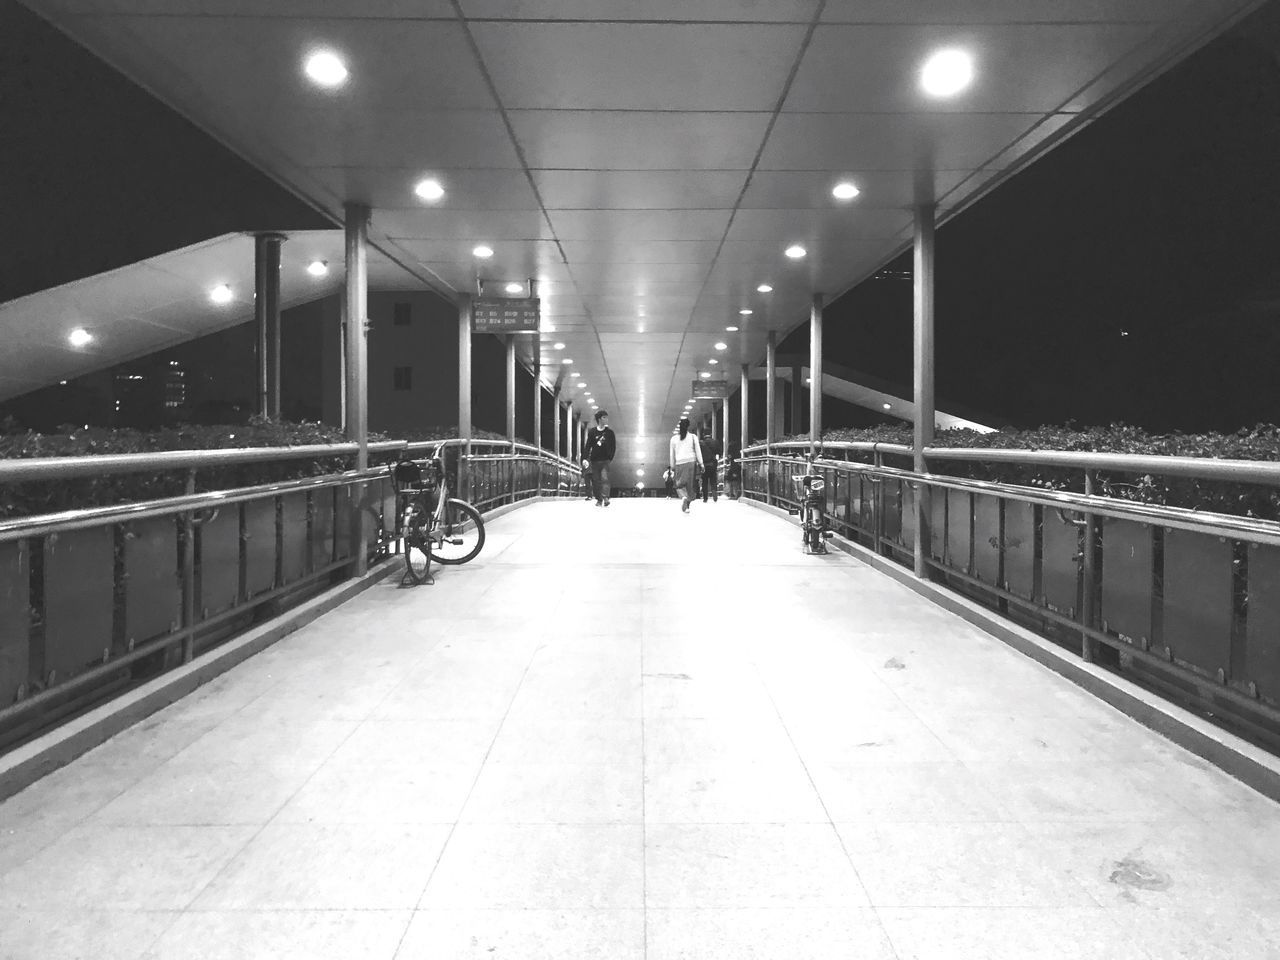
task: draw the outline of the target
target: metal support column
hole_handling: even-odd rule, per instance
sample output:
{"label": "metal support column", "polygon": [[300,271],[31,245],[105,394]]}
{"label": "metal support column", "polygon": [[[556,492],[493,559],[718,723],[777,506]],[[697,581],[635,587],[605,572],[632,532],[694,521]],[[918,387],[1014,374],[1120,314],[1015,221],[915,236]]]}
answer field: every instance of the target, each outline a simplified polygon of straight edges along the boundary
{"label": "metal support column", "polygon": [[810,410],[810,455],[816,455],[821,440],[823,391],[822,386],[822,341],[823,295],[818,293],[813,296],[811,307],[810,334],[810,386],[809,390]]}
{"label": "metal support column", "polygon": [[561,405],[558,393],[553,396],[553,452],[555,456],[561,456]]}
{"label": "metal support column", "polygon": [[[347,439],[357,443],[356,469],[362,471],[368,469],[368,372],[367,367],[368,295],[367,246],[369,207],[348,202],[345,206],[345,255],[346,269],[345,292],[345,432]],[[365,507],[369,485],[360,484],[353,524],[355,536],[355,574],[360,577],[367,572],[367,548],[369,528],[369,514]]]}
{"label": "metal support column", "polygon": [[[933,442],[935,423],[934,379],[935,375],[934,322],[934,209],[932,205],[917,205],[915,211],[913,283],[914,325],[913,371],[915,414],[913,437],[914,471],[919,474],[926,473],[928,468],[923,449]],[[922,482],[916,491],[915,504],[916,514],[914,556],[914,571],[917,578],[926,578],[929,539],[930,491]]]}
{"label": "metal support column", "polygon": [[791,377],[791,425],[790,434],[799,435],[803,430],[802,393],[802,368],[798,365],[793,365]]}
{"label": "metal support column", "polygon": [[535,352],[532,363],[533,383],[533,444],[540,452],[542,448],[541,417],[542,402],[541,363],[539,354],[540,344],[534,340],[533,348]]}
{"label": "metal support column", "polygon": [[507,403],[506,430],[508,441],[514,443],[516,439],[516,392],[515,388],[516,376],[516,366],[515,343],[513,335],[507,333],[505,337],[506,355],[506,399]]}
{"label": "metal support column", "polygon": [[457,475],[458,497],[469,500],[473,498],[468,486],[468,471],[471,454],[472,421],[472,297],[468,293],[460,297],[458,304],[458,378],[459,385],[458,406],[458,435],[461,442],[459,453]]}
{"label": "metal support column", "polygon": [[[766,353],[766,389],[765,394],[766,416],[766,458],[771,452],[771,446],[776,442],[775,423],[776,395],[776,331],[770,329],[767,334]],[[773,504],[774,500],[772,485],[772,470],[767,468],[766,479],[766,503]]]}
{"label": "metal support column", "polygon": [[281,408],[280,377],[280,347],[281,343],[280,320],[280,263],[281,245],[287,237],[276,232],[255,235],[255,316],[257,331],[258,388],[258,414],[268,419],[279,420]]}
{"label": "metal support column", "polygon": [[749,442],[749,364],[741,364],[741,376],[740,425],[740,439],[741,449],[745,450]]}
{"label": "metal support column", "polygon": [[[1082,559],[1083,565],[1082,625],[1086,628],[1082,633],[1082,658],[1087,662],[1096,662],[1099,643],[1087,631],[1095,628],[1097,620],[1097,558],[1098,522],[1097,515],[1091,512],[1084,512]],[[1096,470],[1085,470],[1085,495],[1095,494]]]}

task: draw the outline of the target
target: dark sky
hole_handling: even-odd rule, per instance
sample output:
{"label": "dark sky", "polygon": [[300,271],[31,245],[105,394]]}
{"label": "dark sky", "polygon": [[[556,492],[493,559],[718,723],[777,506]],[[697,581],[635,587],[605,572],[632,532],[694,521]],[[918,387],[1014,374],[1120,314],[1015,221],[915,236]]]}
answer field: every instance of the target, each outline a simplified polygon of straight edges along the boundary
{"label": "dark sky", "polygon": [[[1272,3],[1101,118],[940,229],[937,241],[936,329],[938,395],[1026,426],[1075,420],[1082,424],[1122,421],[1157,430],[1228,430],[1280,418],[1280,82],[1280,3]],[[905,384],[911,380],[912,294],[909,281],[869,280],[826,309],[823,351],[838,361]],[[808,349],[806,329],[789,339],[783,349]],[[909,271],[909,256],[892,266]]]}
{"label": "dark sky", "polygon": [[[1271,3],[1027,169],[938,231],[937,321],[938,396],[1022,425],[1125,421],[1158,430],[1230,429],[1280,416],[1280,186],[1280,0]],[[0,0],[0,212],[0,302],[235,230],[324,228],[334,225],[11,0]],[[911,368],[911,284],[900,280],[871,280],[828,307],[824,347],[831,360],[908,384]],[[783,350],[806,349],[807,333],[797,332]]]}

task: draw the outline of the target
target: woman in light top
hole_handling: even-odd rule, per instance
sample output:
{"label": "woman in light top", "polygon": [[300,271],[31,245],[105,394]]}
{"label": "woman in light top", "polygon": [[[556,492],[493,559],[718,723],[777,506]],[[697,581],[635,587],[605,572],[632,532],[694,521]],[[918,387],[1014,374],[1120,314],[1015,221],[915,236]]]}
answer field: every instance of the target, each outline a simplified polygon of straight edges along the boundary
{"label": "woman in light top", "polygon": [[686,417],[682,417],[678,425],[678,433],[672,435],[670,442],[670,466],[675,476],[675,486],[682,500],[682,512],[689,513],[691,492],[694,488],[696,472],[702,470],[702,458],[698,438],[690,430],[690,420]]}

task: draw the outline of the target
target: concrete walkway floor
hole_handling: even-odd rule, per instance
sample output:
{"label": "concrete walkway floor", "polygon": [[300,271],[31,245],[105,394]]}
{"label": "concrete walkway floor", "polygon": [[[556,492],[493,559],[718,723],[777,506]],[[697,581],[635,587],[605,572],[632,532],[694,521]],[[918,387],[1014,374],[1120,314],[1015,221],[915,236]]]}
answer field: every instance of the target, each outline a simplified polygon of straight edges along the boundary
{"label": "concrete walkway floor", "polygon": [[671,501],[616,501],[605,510],[581,501],[534,504],[491,522],[485,553],[470,566],[440,571],[435,585],[401,590],[393,577],[0,806],[0,956],[7,958],[335,958],[759,960],[1280,958],[1280,807],[849,556],[803,557],[794,527],[741,503],[696,504],[688,517]]}

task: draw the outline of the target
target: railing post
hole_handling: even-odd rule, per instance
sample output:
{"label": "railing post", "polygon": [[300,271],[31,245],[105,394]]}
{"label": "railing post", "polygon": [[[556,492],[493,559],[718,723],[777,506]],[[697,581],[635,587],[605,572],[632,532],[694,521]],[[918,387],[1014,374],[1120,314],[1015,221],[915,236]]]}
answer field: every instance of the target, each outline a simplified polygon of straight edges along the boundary
{"label": "railing post", "polygon": [[[1096,564],[1097,516],[1092,512],[1085,512],[1084,517],[1082,557],[1083,562],[1082,611],[1082,642],[1081,653],[1084,660],[1091,663],[1097,659],[1098,642],[1087,632],[1095,627],[1097,618]],[[1095,491],[1095,470],[1085,470],[1085,495],[1093,495]]]}
{"label": "railing post", "polygon": [[[883,521],[883,477],[875,476],[871,479],[872,491],[872,504],[873,552],[879,556],[882,552],[882,542],[884,526]],[[873,465],[878,468],[883,467],[883,454],[878,450],[873,450]]]}
{"label": "railing post", "polygon": [[459,496],[470,500],[469,479],[469,458],[471,454],[472,422],[472,297],[465,294],[460,299],[458,307],[458,362],[459,384],[458,407],[458,427],[459,445],[457,471]]}

